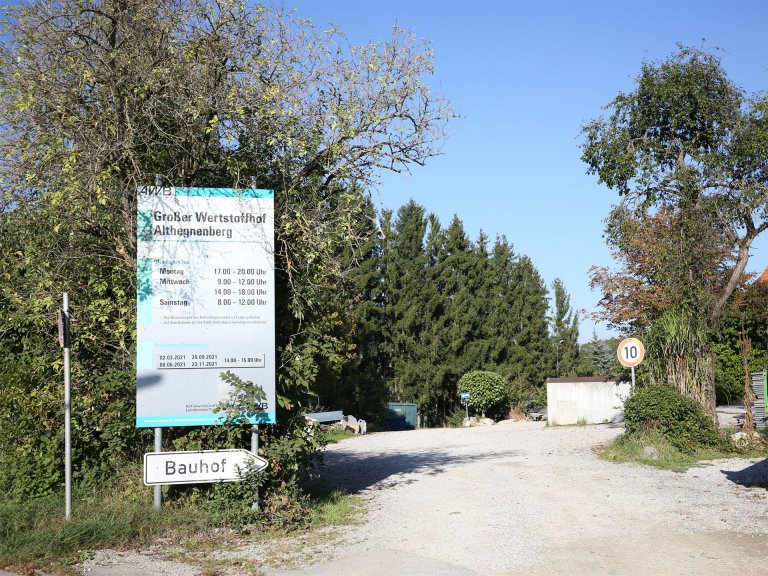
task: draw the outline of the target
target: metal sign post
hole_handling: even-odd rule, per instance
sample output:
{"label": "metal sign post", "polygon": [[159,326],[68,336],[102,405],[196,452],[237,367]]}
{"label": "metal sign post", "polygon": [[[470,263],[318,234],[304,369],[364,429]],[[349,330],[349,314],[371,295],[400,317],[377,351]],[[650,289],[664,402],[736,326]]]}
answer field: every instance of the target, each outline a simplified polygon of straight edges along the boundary
{"label": "metal sign post", "polygon": [[[156,453],[162,452],[162,428],[157,426],[154,430],[154,448]],[[159,511],[162,507],[162,485],[154,485],[154,508]]]}
{"label": "metal sign post", "polygon": [[63,306],[59,316],[59,341],[63,349],[64,375],[64,398],[65,420],[64,424],[65,440],[65,519],[69,521],[71,517],[72,489],[72,469],[71,446],[71,392],[70,369],[70,337],[69,304],[68,293],[63,293]]}
{"label": "metal sign post", "polygon": [[470,392],[461,392],[460,395],[461,401],[465,404],[466,416],[464,423],[464,427],[470,426],[470,421],[468,413],[468,405],[470,397]]}
{"label": "metal sign post", "polygon": [[[258,457],[259,436],[259,429],[257,424],[253,424],[251,430],[251,452]],[[259,496],[258,487],[257,487],[254,494],[254,499],[252,505],[253,510],[259,510]]]}

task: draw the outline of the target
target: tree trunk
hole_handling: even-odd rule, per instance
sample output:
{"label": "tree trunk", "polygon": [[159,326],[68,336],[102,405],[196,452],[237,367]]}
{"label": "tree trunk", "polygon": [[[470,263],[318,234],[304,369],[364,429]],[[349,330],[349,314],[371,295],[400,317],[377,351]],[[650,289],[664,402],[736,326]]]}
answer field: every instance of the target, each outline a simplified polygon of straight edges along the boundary
{"label": "tree trunk", "polygon": [[751,351],[752,347],[750,338],[744,334],[742,328],[741,341],[741,354],[745,377],[744,403],[745,417],[742,430],[750,435],[754,430],[754,419],[752,405],[754,399],[752,387],[752,380],[749,359],[751,355]]}

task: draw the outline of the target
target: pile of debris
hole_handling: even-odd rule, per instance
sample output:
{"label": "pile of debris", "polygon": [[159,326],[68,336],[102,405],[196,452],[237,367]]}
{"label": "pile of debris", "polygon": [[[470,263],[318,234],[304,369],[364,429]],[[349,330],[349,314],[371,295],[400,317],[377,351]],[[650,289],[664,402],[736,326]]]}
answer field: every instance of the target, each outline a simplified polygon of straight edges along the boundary
{"label": "pile of debris", "polygon": [[328,412],[318,412],[307,414],[306,418],[317,425],[322,430],[326,430],[330,428],[345,430],[349,430],[357,434],[367,434],[367,428],[366,421],[361,419],[359,420],[351,415],[344,415],[342,411],[330,411]]}

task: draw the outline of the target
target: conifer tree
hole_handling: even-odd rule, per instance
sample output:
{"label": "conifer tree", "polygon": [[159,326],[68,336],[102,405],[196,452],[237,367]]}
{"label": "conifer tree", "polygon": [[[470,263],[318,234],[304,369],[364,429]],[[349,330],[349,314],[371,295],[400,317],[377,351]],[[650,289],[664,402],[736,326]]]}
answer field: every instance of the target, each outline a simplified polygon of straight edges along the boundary
{"label": "conifer tree", "polygon": [[516,278],[516,257],[511,246],[505,236],[499,236],[495,241],[488,268],[487,288],[488,300],[488,317],[486,321],[487,329],[490,335],[490,345],[488,361],[493,370],[509,378],[513,375],[511,360],[513,354],[512,349],[515,344],[516,324],[512,321],[514,305]]}
{"label": "conifer tree", "polygon": [[454,383],[471,368],[467,363],[467,352],[468,346],[475,334],[476,325],[472,315],[472,296],[469,285],[469,278],[472,273],[471,243],[467,237],[460,219],[455,215],[446,231],[446,235],[441,269],[440,284],[450,301],[445,322],[448,341],[449,360],[448,364]]}
{"label": "conifer tree", "polygon": [[426,424],[440,425],[444,423],[447,415],[453,411],[456,403],[454,388],[455,379],[451,367],[451,358],[449,350],[449,336],[446,325],[446,321],[451,301],[441,281],[446,235],[446,231],[441,226],[438,217],[430,213],[429,220],[429,229],[426,242],[426,253],[427,265],[424,291],[426,296],[424,313],[427,325],[423,335],[426,353],[424,365],[424,374],[429,404],[422,409]]}
{"label": "conifer tree", "polygon": [[552,321],[552,339],[555,350],[556,358],[554,376],[576,376],[579,352],[578,341],[578,314],[573,311],[570,304],[570,298],[561,279],[556,278],[552,285],[554,296],[554,315]]}
{"label": "conifer tree", "polygon": [[424,243],[427,226],[424,208],[411,200],[398,210],[391,237],[387,243],[389,250],[387,257],[386,285],[387,313],[392,350],[392,377],[390,381],[391,393],[395,399],[420,403],[428,400],[420,388],[422,383],[419,366],[426,354],[423,346],[422,333],[425,327],[424,313],[425,297],[423,292],[426,258]]}
{"label": "conifer tree", "polygon": [[551,363],[553,352],[548,332],[547,313],[547,289],[538,271],[528,256],[521,256],[515,266],[513,300],[510,320],[513,329],[512,340],[514,344],[509,365],[510,378],[518,389],[527,392],[542,392],[546,372]]}
{"label": "conifer tree", "polygon": [[316,383],[315,389],[323,404],[341,409],[345,412],[370,421],[376,419],[383,411],[383,405],[388,399],[385,375],[389,360],[389,349],[385,332],[382,255],[384,250],[382,229],[376,219],[376,211],[369,198],[365,205],[365,216],[359,224],[367,229],[368,242],[359,250],[359,254],[346,249],[339,257],[345,259],[355,259],[354,265],[349,263],[350,270],[347,323],[340,329],[347,332],[343,336],[353,341],[350,359],[344,365],[339,379],[332,372],[329,381]]}
{"label": "conifer tree", "polygon": [[476,242],[472,247],[469,254],[471,263],[466,280],[466,288],[470,298],[467,307],[467,321],[472,327],[471,338],[467,345],[462,375],[471,370],[492,370],[491,352],[494,335],[490,322],[490,262],[487,248],[488,242],[488,237],[481,229]]}

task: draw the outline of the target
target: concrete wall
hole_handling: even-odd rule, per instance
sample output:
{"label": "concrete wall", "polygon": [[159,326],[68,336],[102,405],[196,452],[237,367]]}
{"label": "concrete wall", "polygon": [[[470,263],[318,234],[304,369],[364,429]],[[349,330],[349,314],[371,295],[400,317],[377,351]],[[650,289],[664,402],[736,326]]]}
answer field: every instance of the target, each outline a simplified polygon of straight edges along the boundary
{"label": "concrete wall", "polygon": [[630,395],[630,383],[612,380],[606,381],[581,378],[568,379],[564,378],[557,378],[547,380],[547,417],[550,425],[567,425],[581,423],[593,424],[607,422],[621,422],[624,418],[623,408],[624,400]]}

